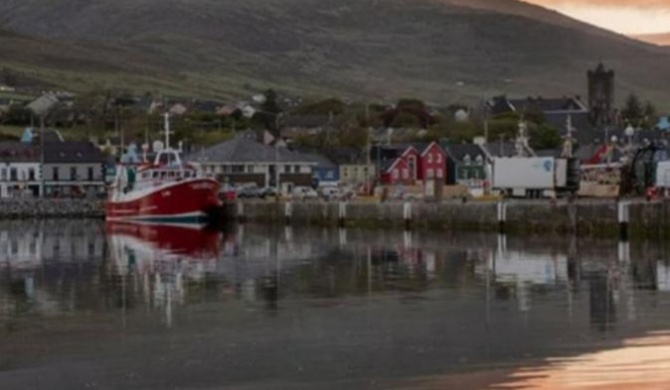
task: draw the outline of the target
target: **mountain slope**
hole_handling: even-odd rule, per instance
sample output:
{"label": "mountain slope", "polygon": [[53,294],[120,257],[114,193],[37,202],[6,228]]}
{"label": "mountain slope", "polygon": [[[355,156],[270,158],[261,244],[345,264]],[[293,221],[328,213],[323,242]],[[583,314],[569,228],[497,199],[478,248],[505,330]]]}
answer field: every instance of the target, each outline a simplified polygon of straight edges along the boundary
{"label": "mountain slope", "polygon": [[670,46],[670,33],[662,33],[660,34],[656,34],[638,35],[634,37],[645,42],[646,42],[662,46]]}
{"label": "mountain slope", "polygon": [[[585,71],[601,60],[617,69],[620,91],[636,91],[658,101],[667,100],[670,94],[669,54],[662,49],[586,25],[539,7],[511,0],[167,0],[58,0],[4,0],[0,4],[0,27],[85,48],[89,52],[116,50],[123,53],[123,62],[106,56],[92,56],[112,65],[160,70],[155,74],[173,78],[190,90],[205,88],[211,94],[241,91],[245,86],[278,86],[310,94],[385,97],[410,95],[443,102],[508,91],[517,94],[585,94]],[[47,67],[74,69],[78,64],[56,64]],[[115,73],[102,68],[100,74]]]}

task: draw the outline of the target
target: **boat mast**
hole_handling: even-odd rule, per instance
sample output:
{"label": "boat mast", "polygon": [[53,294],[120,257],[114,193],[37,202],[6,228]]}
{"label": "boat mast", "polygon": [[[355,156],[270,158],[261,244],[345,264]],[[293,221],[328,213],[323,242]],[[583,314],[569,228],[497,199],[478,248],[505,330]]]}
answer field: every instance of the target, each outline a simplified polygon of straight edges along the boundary
{"label": "boat mast", "polygon": [[164,124],[165,130],[165,149],[169,149],[170,148],[169,144],[170,138],[170,131],[169,114],[167,111],[164,115],[165,125]]}

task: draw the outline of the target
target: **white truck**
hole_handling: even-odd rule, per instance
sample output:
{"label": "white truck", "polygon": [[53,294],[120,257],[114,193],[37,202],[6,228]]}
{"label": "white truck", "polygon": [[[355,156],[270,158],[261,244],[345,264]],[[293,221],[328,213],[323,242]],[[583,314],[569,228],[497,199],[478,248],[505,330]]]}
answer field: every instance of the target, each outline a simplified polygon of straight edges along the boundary
{"label": "white truck", "polygon": [[659,161],[656,166],[655,185],[657,188],[665,190],[670,190],[670,161]]}
{"label": "white truck", "polygon": [[500,191],[504,196],[534,198],[558,196],[562,194],[574,194],[579,190],[580,176],[579,160],[571,158],[537,157],[502,157],[493,159],[492,174],[492,189]]}

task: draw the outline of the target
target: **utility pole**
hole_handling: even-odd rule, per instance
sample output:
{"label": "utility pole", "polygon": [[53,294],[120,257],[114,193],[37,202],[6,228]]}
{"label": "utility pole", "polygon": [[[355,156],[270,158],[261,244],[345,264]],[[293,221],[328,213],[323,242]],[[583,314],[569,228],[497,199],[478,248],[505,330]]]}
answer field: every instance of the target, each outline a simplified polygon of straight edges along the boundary
{"label": "utility pole", "polygon": [[45,194],[45,170],[44,166],[45,162],[45,155],[44,150],[45,144],[44,140],[45,136],[45,118],[44,118],[46,114],[41,114],[40,117],[40,167],[41,171],[40,180],[40,186],[39,193],[41,198],[44,198]]}

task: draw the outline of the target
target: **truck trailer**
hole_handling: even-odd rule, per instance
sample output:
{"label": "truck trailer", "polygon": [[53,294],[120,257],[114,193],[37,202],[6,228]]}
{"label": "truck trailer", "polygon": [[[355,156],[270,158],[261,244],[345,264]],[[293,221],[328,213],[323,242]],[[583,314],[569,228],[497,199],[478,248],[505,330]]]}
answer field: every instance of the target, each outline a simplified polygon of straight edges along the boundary
{"label": "truck trailer", "polygon": [[579,190],[580,178],[581,174],[579,160],[574,158],[534,157],[502,157],[493,159],[492,174],[492,188],[499,191],[504,195],[510,197],[523,197],[532,198],[549,197],[573,194]]}

